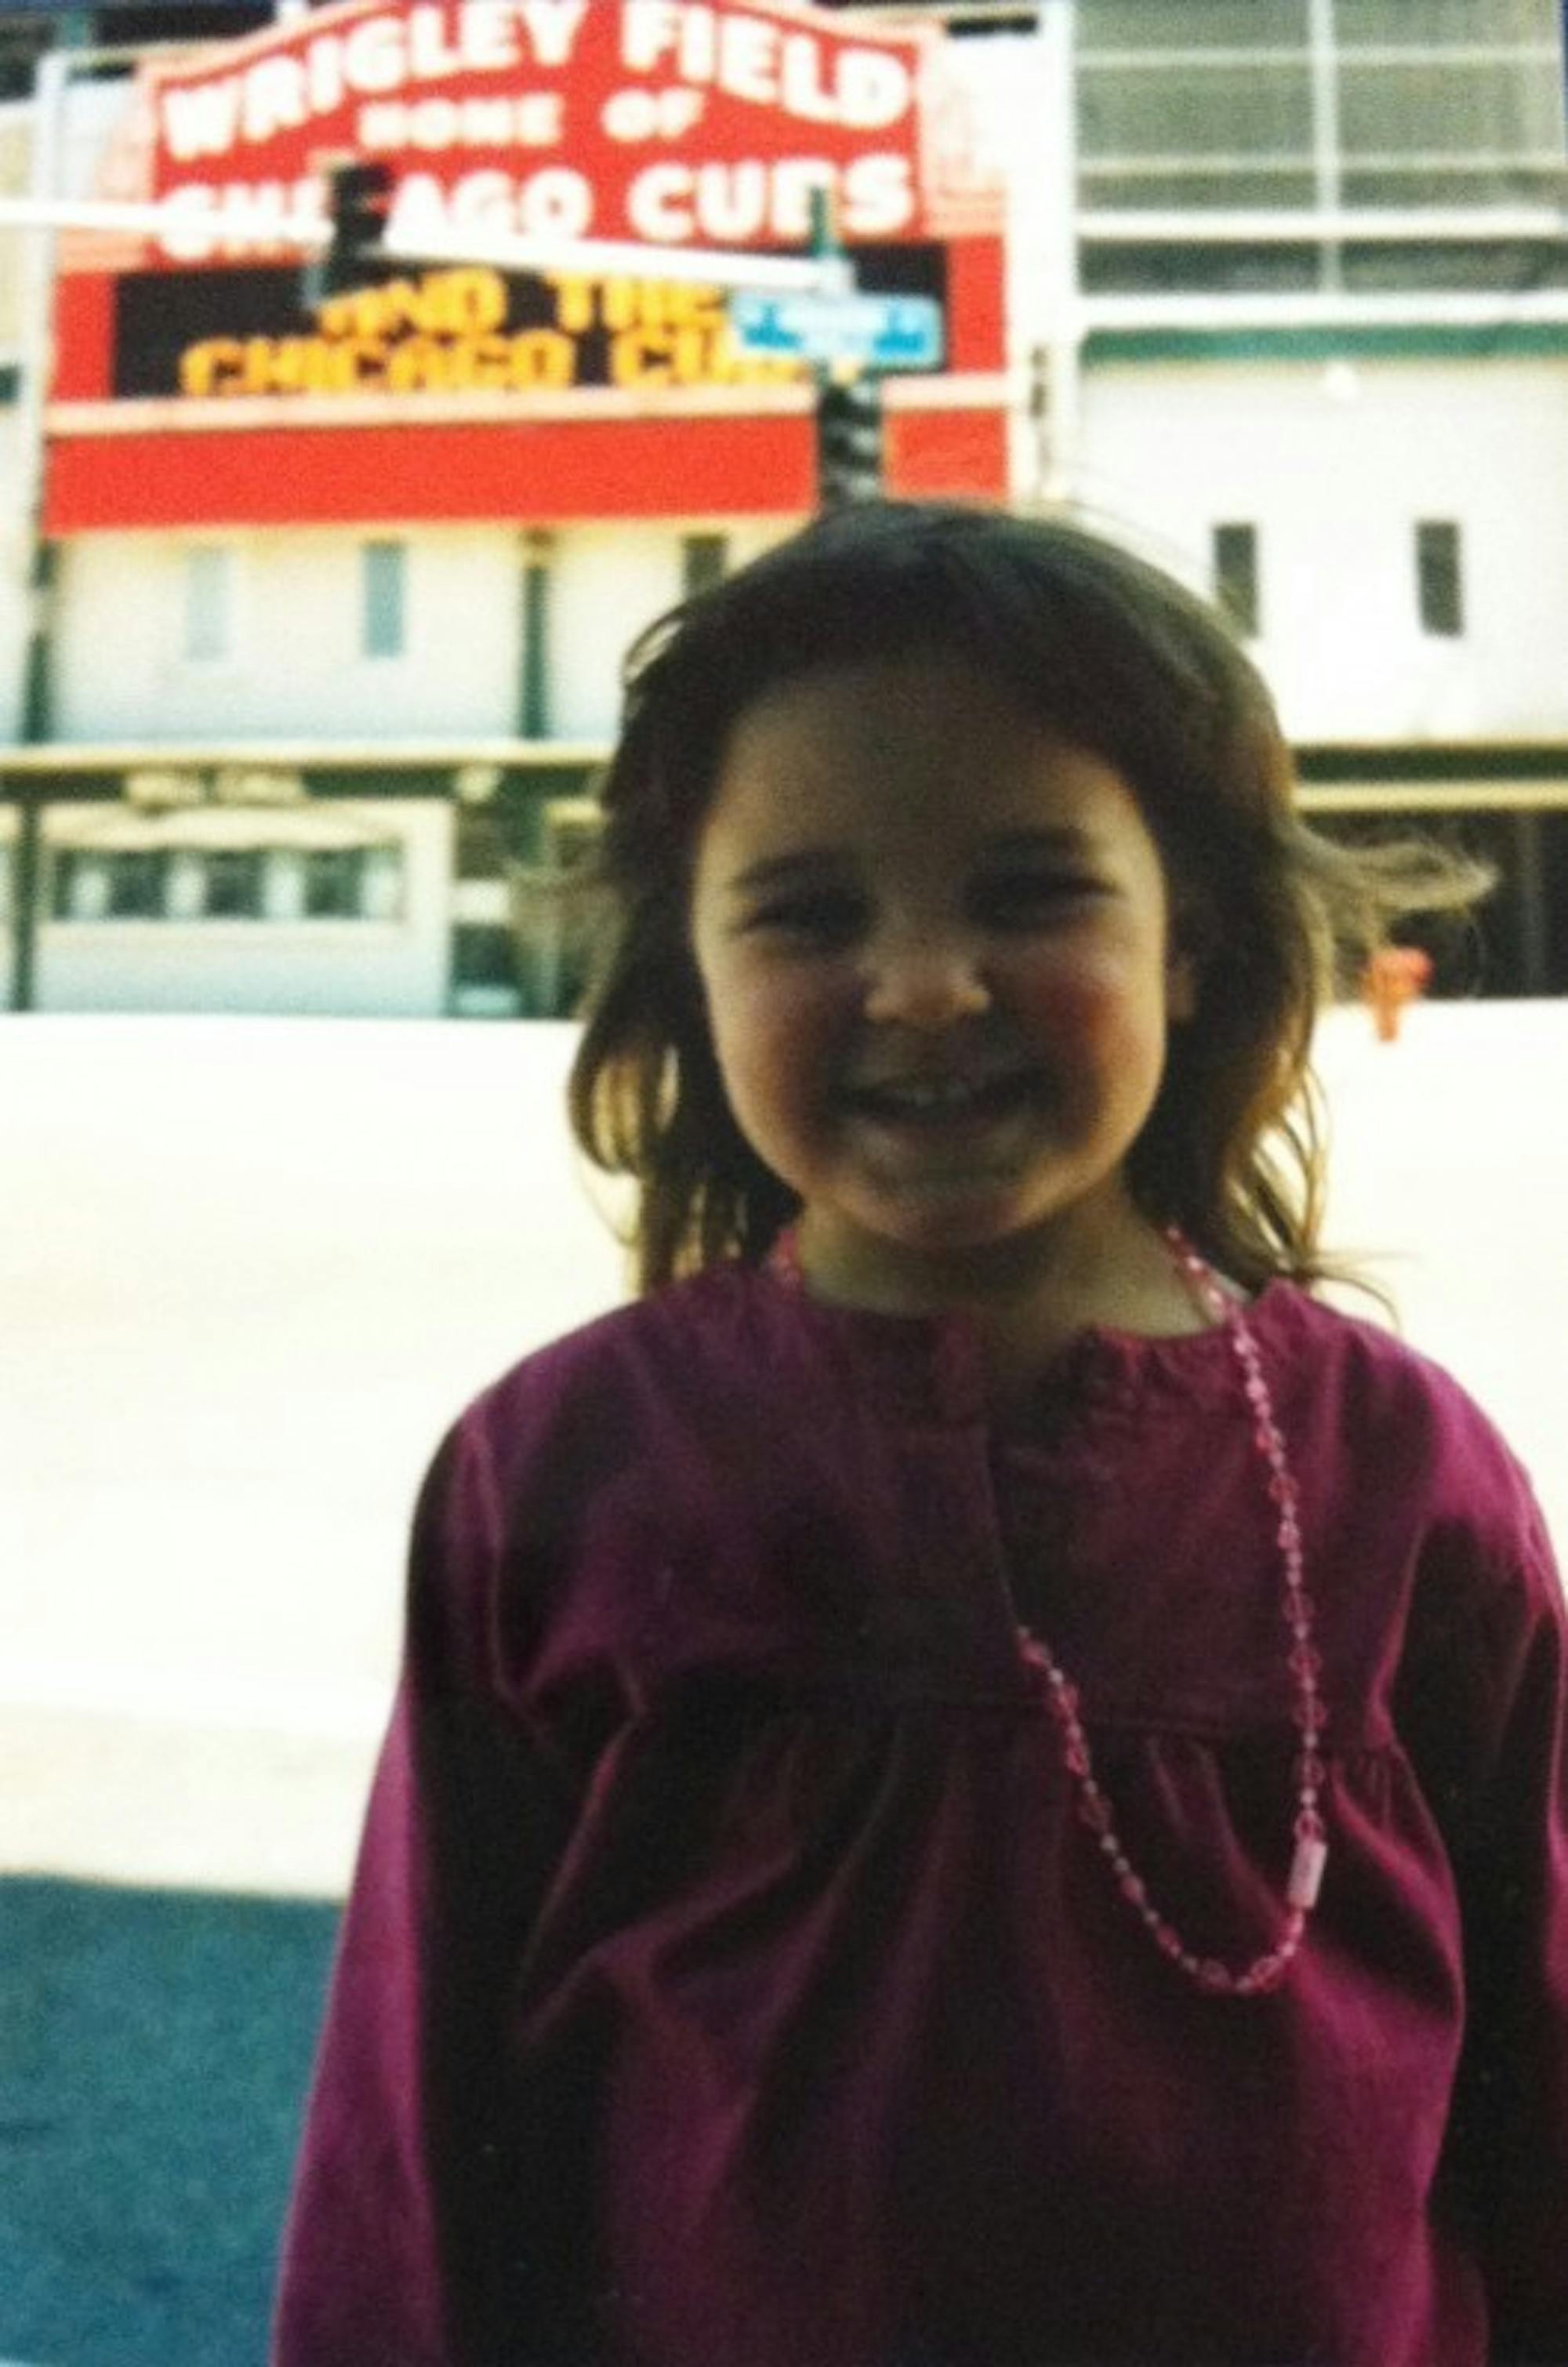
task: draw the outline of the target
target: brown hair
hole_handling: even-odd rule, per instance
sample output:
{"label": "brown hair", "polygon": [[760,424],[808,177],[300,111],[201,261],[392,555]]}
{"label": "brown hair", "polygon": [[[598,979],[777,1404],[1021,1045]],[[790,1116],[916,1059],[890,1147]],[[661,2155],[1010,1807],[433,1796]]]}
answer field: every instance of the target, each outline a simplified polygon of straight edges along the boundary
{"label": "brown hair", "polygon": [[689,940],[688,905],[694,849],[736,719],[767,690],[813,671],[932,648],[966,658],[1051,730],[1112,763],[1134,790],[1168,868],[1177,928],[1199,970],[1196,1015],[1172,1031],[1162,1087],[1125,1170],[1135,1200],[1156,1223],[1178,1222],[1221,1269],[1252,1289],[1279,1275],[1310,1285],[1337,1271],[1317,1251],[1325,1188],[1321,1109],[1308,1056],[1321,1003],[1360,974],[1396,914],[1468,903],[1490,883],[1483,870],[1420,843],[1351,849],[1316,835],[1295,810],[1293,764],[1265,683],[1216,614],[1154,565],[1073,523],[955,504],[882,502],[832,513],[650,626],[626,657],[622,736],[601,787],[604,824],[591,883],[604,906],[600,960],[569,1090],[576,1140],[600,1168],[635,1179],[639,1200],[632,1244],[641,1290],[729,1256],[757,1262],[797,1204],[739,1133],[723,1092]]}

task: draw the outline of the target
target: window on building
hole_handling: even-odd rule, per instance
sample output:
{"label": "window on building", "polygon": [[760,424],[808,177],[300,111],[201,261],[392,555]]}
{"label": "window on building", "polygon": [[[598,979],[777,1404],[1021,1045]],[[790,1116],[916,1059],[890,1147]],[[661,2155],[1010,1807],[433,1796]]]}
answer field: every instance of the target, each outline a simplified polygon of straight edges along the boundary
{"label": "window on building", "polygon": [[265,853],[256,848],[209,850],[203,860],[204,886],[203,916],[209,919],[261,919],[265,913]]}
{"label": "window on building", "polygon": [[96,851],[89,847],[56,849],[51,860],[49,910],[57,921],[84,922],[137,919],[194,923],[227,920],[286,923],[308,918],[393,922],[403,917],[404,851],[396,841],[339,849],[171,847]]}
{"label": "window on building", "polygon": [[164,912],[170,867],[167,855],[158,849],[128,851],[110,857],[107,918],[159,918]]}
{"label": "window on building", "polygon": [[1454,521],[1428,520],[1418,523],[1415,533],[1419,617],[1423,630],[1429,635],[1456,637],[1464,630],[1461,528]]}
{"label": "window on building", "polygon": [[168,855],[158,849],[130,850],[99,853],[88,848],[60,848],[51,855],[49,908],[54,919],[72,922],[164,918],[165,912],[169,874]]}
{"label": "window on building", "polygon": [[406,546],[399,540],[374,540],[362,546],[362,650],[367,658],[394,658],[403,655],[406,644]]}
{"label": "window on building", "polygon": [[[1562,205],[1568,191],[1559,0],[1078,0],[1077,73],[1080,196],[1089,216],[1138,207],[1192,213],[1205,209]],[[1521,266],[1540,266],[1540,249],[1498,239],[1486,243],[1495,285],[1514,285]]]}
{"label": "window on building", "polygon": [[728,537],[716,533],[697,533],[682,537],[682,551],[683,596],[692,597],[722,581],[728,570]]}
{"label": "window on building", "polygon": [[1213,571],[1215,597],[1238,629],[1251,638],[1260,631],[1258,530],[1252,523],[1232,522],[1218,524],[1213,528]]}
{"label": "window on building", "polygon": [[306,857],[304,911],[312,918],[353,918],[358,914],[362,854],[356,849],[315,850]]}
{"label": "window on building", "polygon": [[392,920],[401,917],[403,877],[401,851],[397,845],[313,850],[305,860],[305,912],[311,918]]}
{"label": "window on building", "polygon": [[187,660],[197,663],[218,662],[232,655],[234,637],[235,555],[231,548],[218,544],[195,544],[185,554],[184,653]]}

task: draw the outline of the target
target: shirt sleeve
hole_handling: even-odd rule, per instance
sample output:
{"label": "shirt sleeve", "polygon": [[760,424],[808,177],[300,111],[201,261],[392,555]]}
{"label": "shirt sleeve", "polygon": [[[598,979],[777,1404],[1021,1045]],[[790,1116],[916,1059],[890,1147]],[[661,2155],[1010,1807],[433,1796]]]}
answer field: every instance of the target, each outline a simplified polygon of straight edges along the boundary
{"label": "shirt sleeve", "polygon": [[1491,1690],[1495,1719],[1489,1775],[1475,1803],[1462,1869],[1468,1985],[1467,2040],[1454,2117],[1492,2304],[1494,2367],[1563,2367],[1568,2361],[1568,1614],[1542,1522],[1532,1505],[1524,1569],[1491,1591],[1471,1678]]}
{"label": "shirt sleeve", "polygon": [[491,2367],[492,2347],[483,2329],[506,2322],[517,2329],[508,2360],[528,2357],[527,2163],[522,2158],[515,2101],[502,2070],[507,1988],[570,1826],[570,1783],[505,1697],[492,1669],[502,1526],[492,1472],[479,1425],[468,1416],[448,1433],[425,1477],[413,1521],[403,1668],[369,1801],[352,1890],[343,1920],[284,2240],[271,2357],[277,2367]]}

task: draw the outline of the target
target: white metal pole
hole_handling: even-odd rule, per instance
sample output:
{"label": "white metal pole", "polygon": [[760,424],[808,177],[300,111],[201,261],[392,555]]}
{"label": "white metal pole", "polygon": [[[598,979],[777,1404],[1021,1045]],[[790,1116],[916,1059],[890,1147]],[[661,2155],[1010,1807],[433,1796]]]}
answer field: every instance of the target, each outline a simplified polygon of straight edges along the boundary
{"label": "white metal pole", "polygon": [[1015,172],[1014,225],[1022,250],[1013,268],[1015,376],[1026,391],[1015,421],[1014,495],[1033,505],[1057,504],[1071,499],[1077,473],[1084,322],[1078,267],[1076,66],[1077,0],[1038,0],[1032,85],[1038,112]]}
{"label": "white metal pole", "polygon": [[[16,559],[24,622],[17,687],[19,739],[40,741],[50,729],[49,692],[53,655],[53,556],[45,535],[46,455],[45,417],[52,369],[56,231],[46,223],[28,242],[20,309],[20,377],[17,414],[21,481],[17,490]],[[15,855],[10,1009],[29,1014],[35,1006],[41,841],[39,785],[28,779],[22,787]],[[35,76],[31,187],[34,196],[51,196],[59,185],[64,151],[63,127],[69,76],[69,51],[51,49],[40,57]]]}
{"label": "white metal pole", "polygon": [[54,307],[58,233],[51,210],[59,190],[64,151],[64,119],[70,73],[70,51],[58,48],[46,51],[39,61],[35,77],[29,201],[38,217],[24,243],[19,300],[19,375],[16,417],[20,474],[11,526],[15,538],[15,567],[22,585],[25,620],[21,702],[27,702],[27,675],[36,663],[38,633],[42,629],[40,551],[44,515],[45,475],[45,417],[52,370]]}
{"label": "white metal pole", "polygon": [[[1336,217],[1341,210],[1343,185],[1334,0],[1310,0],[1310,40],[1315,207],[1320,219]],[[1342,252],[1332,237],[1324,239],[1322,250],[1322,285],[1330,290],[1342,285]]]}

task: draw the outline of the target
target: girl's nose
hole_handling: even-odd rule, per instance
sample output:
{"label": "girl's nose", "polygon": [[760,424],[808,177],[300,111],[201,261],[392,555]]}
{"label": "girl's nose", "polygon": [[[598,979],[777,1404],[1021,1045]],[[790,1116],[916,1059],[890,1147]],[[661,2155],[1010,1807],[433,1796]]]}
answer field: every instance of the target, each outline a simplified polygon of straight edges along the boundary
{"label": "girl's nose", "polygon": [[867,1020],[900,1023],[925,1030],[940,1029],[988,1010],[992,1000],[976,950],[962,940],[933,934],[921,937],[913,934],[874,948],[863,1007]]}

